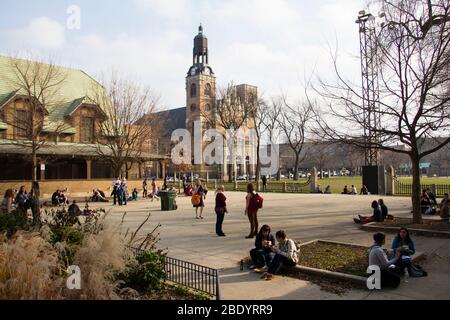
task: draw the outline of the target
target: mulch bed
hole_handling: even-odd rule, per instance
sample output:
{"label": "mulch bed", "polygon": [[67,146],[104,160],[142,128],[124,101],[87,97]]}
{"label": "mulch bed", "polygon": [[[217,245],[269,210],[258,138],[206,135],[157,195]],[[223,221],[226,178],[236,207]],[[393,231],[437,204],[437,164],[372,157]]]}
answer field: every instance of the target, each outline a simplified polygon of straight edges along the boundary
{"label": "mulch bed", "polygon": [[373,226],[392,227],[406,227],[409,229],[418,229],[436,231],[445,231],[450,232],[450,224],[448,220],[438,220],[424,219],[422,224],[413,224],[412,219],[408,218],[395,218],[392,220],[388,220],[384,222],[375,223]]}
{"label": "mulch bed", "polygon": [[368,249],[364,247],[357,247],[328,243],[316,242],[301,247],[300,254],[300,260],[298,264],[307,267],[348,274],[365,277],[367,276],[366,272],[368,264]]}

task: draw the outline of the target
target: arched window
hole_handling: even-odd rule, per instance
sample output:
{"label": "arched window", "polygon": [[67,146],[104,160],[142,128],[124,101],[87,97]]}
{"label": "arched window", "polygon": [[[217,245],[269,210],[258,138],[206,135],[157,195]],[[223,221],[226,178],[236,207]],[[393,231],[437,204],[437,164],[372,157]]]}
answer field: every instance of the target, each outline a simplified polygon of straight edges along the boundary
{"label": "arched window", "polygon": [[191,97],[196,97],[197,95],[197,88],[195,84],[192,84],[190,90]]}
{"label": "arched window", "polygon": [[195,112],[197,108],[195,104],[192,104],[191,107],[191,112]]}
{"label": "arched window", "polygon": [[212,95],[212,89],[210,84],[208,84],[210,83],[206,84],[205,89],[205,95],[211,97]]}
{"label": "arched window", "polygon": [[208,110],[208,112],[211,111],[211,105],[209,104],[207,104],[205,108],[207,112]]}

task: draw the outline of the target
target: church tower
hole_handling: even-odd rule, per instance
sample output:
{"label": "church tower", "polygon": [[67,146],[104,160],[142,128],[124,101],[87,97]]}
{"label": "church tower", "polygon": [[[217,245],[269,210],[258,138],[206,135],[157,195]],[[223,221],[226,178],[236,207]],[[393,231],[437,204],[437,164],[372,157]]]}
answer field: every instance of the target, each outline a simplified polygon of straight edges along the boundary
{"label": "church tower", "polygon": [[[200,24],[198,31],[198,35],[194,38],[193,59],[193,64],[189,69],[186,79],[186,127],[194,138],[194,121],[201,121],[202,125],[203,131],[207,129],[207,123],[202,115],[208,112],[213,112],[214,107],[216,100],[216,79],[213,71],[209,64],[208,38],[203,33],[203,28]],[[194,156],[194,141],[192,141],[193,151]]]}

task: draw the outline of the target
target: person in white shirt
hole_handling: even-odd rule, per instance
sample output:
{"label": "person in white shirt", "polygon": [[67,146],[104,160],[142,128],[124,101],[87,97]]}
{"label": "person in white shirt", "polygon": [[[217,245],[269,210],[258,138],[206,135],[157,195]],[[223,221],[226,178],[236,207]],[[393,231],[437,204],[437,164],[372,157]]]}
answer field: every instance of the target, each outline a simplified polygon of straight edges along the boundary
{"label": "person in white shirt", "polygon": [[276,234],[276,238],[278,245],[272,247],[272,250],[275,254],[275,256],[270,264],[267,272],[261,277],[267,280],[272,280],[275,274],[279,274],[278,273],[284,265],[289,266],[294,266],[298,263],[299,259],[299,251],[294,241],[287,238],[285,231],[280,230]]}
{"label": "person in white shirt", "polygon": [[385,243],[385,235],[382,233],[376,233],[373,237],[375,243],[371,248],[369,254],[369,266],[376,266],[380,268],[381,274],[381,287],[384,288],[388,287],[393,288],[397,288],[400,283],[400,276],[396,267],[396,262],[400,259],[401,255],[401,251],[397,250],[394,258],[389,260],[387,256],[387,249],[383,249],[382,247]]}

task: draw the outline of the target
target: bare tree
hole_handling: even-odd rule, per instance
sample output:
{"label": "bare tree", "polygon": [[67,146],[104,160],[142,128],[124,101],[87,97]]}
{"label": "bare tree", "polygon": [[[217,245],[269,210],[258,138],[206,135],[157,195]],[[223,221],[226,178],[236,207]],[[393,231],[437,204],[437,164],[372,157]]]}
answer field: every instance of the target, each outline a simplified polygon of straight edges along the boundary
{"label": "bare tree", "polygon": [[7,137],[10,144],[20,147],[23,150],[30,156],[32,163],[32,180],[37,181],[37,175],[38,151],[45,146],[49,146],[51,142],[57,142],[58,136],[69,127],[63,120],[55,119],[54,114],[58,113],[58,108],[62,107],[66,101],[62,101],[61,96],[59,92],[65,81],[67,76],[63,69],[57,66],[50,60],[46,63],[35,61],[10,58],[10,66],[12,76],[6,79],[7,85],[14,89],[15,106],[8,108],[4,111],[4,120],[13,130]]}
{"label": "bare tree", "polygon": [[157,118],[154,114],[158,100],[153,94],[149,88],[145,88],[137,84],[132,81],[121,78],[113,74],[109,80],[103,81],[105,90],[97,90],[95,96],[91,99],[106,113],[106,119],[102,124],[100,131],[96,133],[96,151],[99,156],[110,163],[116,176],[127,175],[133,163],[139,160],[144,151],[150,152],[150,145],[149,140],[151,140],[152,134],[157,131]]}
{"label": "bare tree", "polygon": [[301,158],[302,151],[305,151],[304,148],[307,135],[309,131],[309,126],[314,118],[314,109],[313,104],[308,101],[304,101],[294,105],[290,105],[285,98],[279,100],[283,104],[283,108],[279,108],[280,112],[277,122],[277,124],[286,140],[289,146],[295,154],[294,176],[294,180],[298,180],[299,176],[298,170],[299,168],[299,164],[306,156],[305,152],[303,152],[303,157]]}
{"label": "bare tree", "polygon": [[236,175],[236,171],[237,157],[236,153],[237,141],[237,134],[240,128],[244,127],[244,125],[248,125],[248,121],[252,119],[251,115],[255,109],[255,101],[248,101],[237,94],[235,86],[231,83],[225,87],[218,90],[218,99],[212,111],[210,110],[201,110],[200,112],[208,127],[230,132],[230,136],[225,138],[232,140],[231,147],[231,164],[229,164],[229,179],[231,182],[232,178],[231,172],[232,170],[235,177]]}
{"label": "bare tree", "polygon": [[[379,71],[379,97],[374,103],[379,106],[374,112],[374,116],[380,118],[380,126],[373,126],[364,121],[364,107],[362,103],[361,88],[345,79],[338,69],[337,58],[333,57],[337,80],[334,84],[321,81],[317,91],[326,98],[330,99],[325,117],[320,122],[324,138],[346,142],[365,148],[383,149],[408,155],[412,164],[413,184],[412,204],[413,208],[413,222],[422,223],[420,207],[420,176],[419,163],[422,158],[437,151],[448,144],[449,115],[450,59],[450,3],[446,0],[393,0],[384,2],[383,8],[386,16],[386,23],[377,30],[376,45],[380,64]],[[378,138],[367,146],[361,138],[363,130],[371,130]],[[429,139],[434,139],[441,134],[448,137],[435,144],[422,144]],[[408,147],[404,149],[396,148],[396,144],[403,144]]]}

